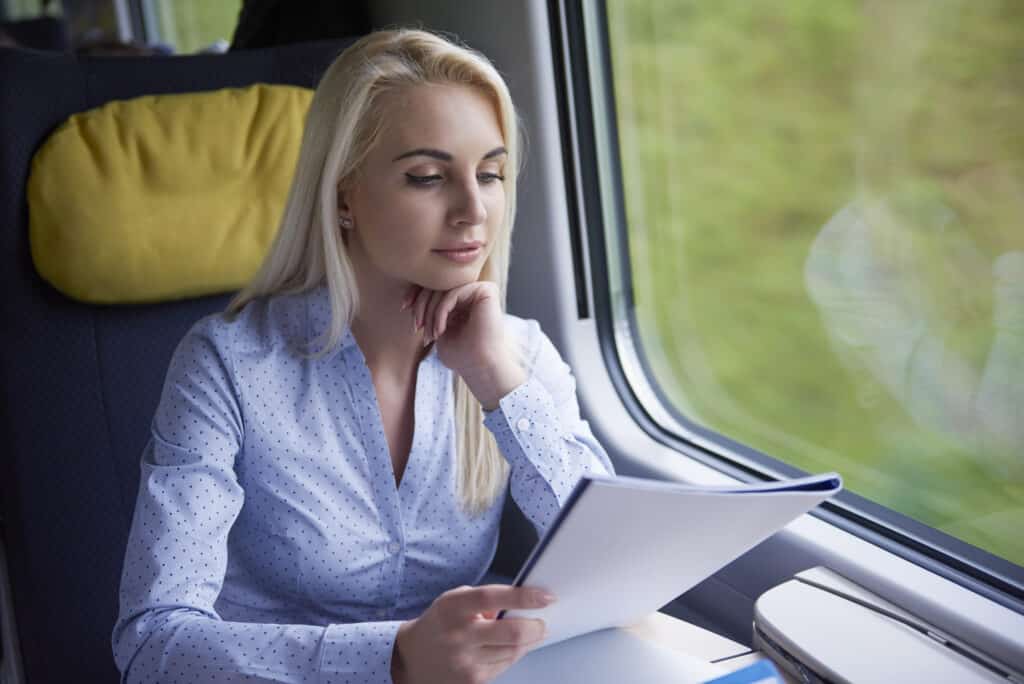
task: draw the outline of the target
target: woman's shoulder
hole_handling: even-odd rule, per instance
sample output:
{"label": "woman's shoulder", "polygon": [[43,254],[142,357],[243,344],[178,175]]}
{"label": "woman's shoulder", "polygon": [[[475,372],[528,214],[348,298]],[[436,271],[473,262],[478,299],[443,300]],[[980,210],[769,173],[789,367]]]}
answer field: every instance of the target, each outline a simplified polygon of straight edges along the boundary
{"label": "woman's shoulder", "polygon": [[533,366],[544,344],[551,344],[537,320],[521,317],[506,313],[505,318],[506,333],[528,368]]}
{"label": "woman's shoulder", "polygon": [[516,338],[527,340],[535,340],[538,336],[543,334],[540,327],[539,322],[534,319],[523,318],[509,313],[504,313],[506,332]]}
{"label": "woman's shoulder", "polygon": [[310,298],[315,297],[315,292],[308,291],[295,294],[281,294],[259,297],[249,301],[240,310],[233,312],[224,311],[210,314],[196,321],[186,334],[184,342],[191,340],[207,342],[223,354],[245,354],[269,350],[283,345],[296,346],[308,340]]}

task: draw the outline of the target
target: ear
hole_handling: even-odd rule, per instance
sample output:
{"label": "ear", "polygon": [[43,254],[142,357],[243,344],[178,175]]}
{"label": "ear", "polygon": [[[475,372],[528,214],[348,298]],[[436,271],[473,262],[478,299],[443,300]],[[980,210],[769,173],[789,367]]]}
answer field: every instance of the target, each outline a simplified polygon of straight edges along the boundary
{"label": "ear", "polygon": [[337,202],[339,223],[343,229],[350,230],[354,225],[354,217],[351,208],[348,203],[346,190],[340,184],[337,189]]}

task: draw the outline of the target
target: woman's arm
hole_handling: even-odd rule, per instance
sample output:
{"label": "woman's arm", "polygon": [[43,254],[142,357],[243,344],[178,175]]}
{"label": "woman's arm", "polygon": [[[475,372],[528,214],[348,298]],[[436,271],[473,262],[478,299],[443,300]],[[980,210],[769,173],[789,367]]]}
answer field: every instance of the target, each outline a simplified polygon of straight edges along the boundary
{"label": "woman's arm", "polygon": [[521,509],[541,533],[547,528],[582,475],[589,473],[612,474],[612,464],[580,416],[573,375],[535,321],[528,321],[524,335],[526,352],[526,373],[514,367],[506,346],[508,321],[499,304],[500,296],[496,283],[477,281],[443,292],[413,287],[402,306],[409,309],[418,327],[425,328],[427,341],[436,340],[439,360],[461,376],[485,409],[485,425],[493,432],[500,450],[511,466],[511,493]]}
{"label": "woman's arm", "polygon": [[594,437],[587,422],[581,418],[575,390],[576,384],[571,371],[537,323],[531,320],[526,323],[527,380],[499,399],[497,409],[485,412],[484,423],[493,433],[501,451],[511,466],[511,494],[541,535],[554,518],[583,474],[613,474],[613,467],[605,451]]}
{"label": "woman's arm", "polygon": [[208,319],[191,330],[173,356],[142,461],[140,485],[122,574],[119,618],[113,632],[114,655],[124,682],[157,682],[172,681],[225,682],[263,680],[279,682],[390,682],[391,657],[399,621],[322,626],[224,622],[213,608],[223,584],[227,563],[227,536],[243,505],[244,493],[235,476],[234,463],[243,441],[243,425],[229,363],[218,331]]}

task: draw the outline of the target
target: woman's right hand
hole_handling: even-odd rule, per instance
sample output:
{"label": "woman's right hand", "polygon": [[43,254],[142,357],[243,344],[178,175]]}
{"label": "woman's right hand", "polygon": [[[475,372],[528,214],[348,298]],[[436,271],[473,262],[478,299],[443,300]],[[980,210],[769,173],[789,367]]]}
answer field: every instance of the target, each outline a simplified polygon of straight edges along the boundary
{"label": "woman's right hand", "polygon": [[499,611],[511,609],[537,609],[549,605],[555,599],[537,589],[500,585],[486,585],[477,587],[461,587],[442,593],[420,617],[402,624],[399,628],[395,642],[391,671],[394,684],[410,684],[444,682],[454,684],[481,684],[492,680],[545,638],[546,630],[542,620],[523,618],[494,619]]}

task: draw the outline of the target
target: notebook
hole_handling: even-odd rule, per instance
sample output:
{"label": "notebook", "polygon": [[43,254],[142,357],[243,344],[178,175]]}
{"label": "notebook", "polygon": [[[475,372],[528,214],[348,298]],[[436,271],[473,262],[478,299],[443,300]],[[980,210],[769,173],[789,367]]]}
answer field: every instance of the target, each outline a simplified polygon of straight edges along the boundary
{"label": "notebook", "polygon": [[662,607],[804,513],[839,491],[843,485],[838,474],[831,473],[777,482],[708,487],[620,476],[586,476],[579,482],[559,514],[532,551],[513,584],[541,588],[557,596],[556,603],[541,609],[504,611],[499,617],[539,617],[547,623],[548,635],[538,648],[597,630],[630,624]]}

